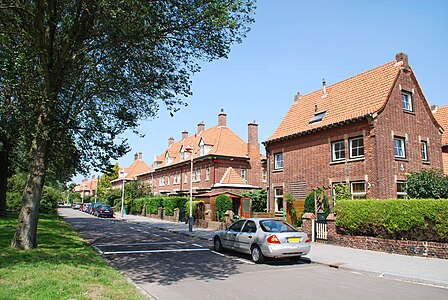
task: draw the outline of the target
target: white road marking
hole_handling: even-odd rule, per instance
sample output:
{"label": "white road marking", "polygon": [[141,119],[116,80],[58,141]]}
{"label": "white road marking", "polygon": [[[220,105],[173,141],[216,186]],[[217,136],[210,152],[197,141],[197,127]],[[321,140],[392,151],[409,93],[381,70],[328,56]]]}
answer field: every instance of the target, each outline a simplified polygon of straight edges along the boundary
{"label": "white road marking", "polygon": [[225,257],[225,255],[223,254],[212,250],[211,252],[220,256]]}
{"label": "white road marking", "polygon": [[215,254],[223,257],[227,257],[231,259],[232,259],[248,264],[255,264],[254,262],[247,260],[239,258],[236,258],[229,256],[223,254],[212,250],[211,252]]}
{"label": "white road marking", "polygon": [[192,244],[192,245],[197,247],[202,248],[202,246],[197,244]]}
{"label": "white road marking", "polygon": [[177,243],[182,244],[186,244],[186,242],[180,241],[176,241]]}
{"label": "white road marking", "polygon": [[166,240],[172,240],[170,238],[164,237],[162,238]]}
{"label": "white road marking", "polygon": [[136,243],[118,244],[105,244],[95,245],[96,247],[100,247],[117,246],[127,246],[144,245],[157,245],[162,244],[166,245],[169,244],[173,244],[173,242],[139,242],[141,243]]}
{"label": "white road marking", "polygon": [[161,250],[145,250],[125,251],[111,251],[103,252],[104,255],[117,254],[131,254],[150,253],[159,253],[178,252],[185,252],[204,251],[210,251],[210,249],[200,248],[201,249],[195,248],[193,249],[181,249]]}
{"label": "white road marking", "polygon": [[135,228],[131,226],[130,225],[130,229],[134,230]]}
{"label": "white road marking", "polygon": [[154,236],[159,237],[161,235],[155,234],[153,234]]}

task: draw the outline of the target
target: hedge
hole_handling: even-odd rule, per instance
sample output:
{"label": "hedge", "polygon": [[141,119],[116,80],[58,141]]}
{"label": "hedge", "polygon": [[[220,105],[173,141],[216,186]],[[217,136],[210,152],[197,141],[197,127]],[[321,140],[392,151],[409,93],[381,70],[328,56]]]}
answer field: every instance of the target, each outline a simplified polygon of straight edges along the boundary
{"label": "hedge", "polygon": [[414,199],[410,200],[400,199],[394,199],[382,200],[370,199],[368,200],[355,200],[339,201],[335,208],[337,229],[340,233],[352,235],[380,237],[391,239],[399,239],[425,241],[448,242],[448,200],[432,199]]}
{"label": "hedge", "polygon": [[164,197],[163,200],[163,206],[165,209],[165,215],[168,216],[174,216],[174,210],[175,208],[179,208],[180,212],[179,211],[180,215],[185,215],[186,211],[186,204],[189,200],[189,198],[185,197],[175,196],[173,197]]}
{"label": "hedge", "polygon": [[146,213],[149,214],[158,214],[158,209],[159,207],[163,207],[163,197],[152,197],[150,198],[145,198],[144,204],[146,205]]}

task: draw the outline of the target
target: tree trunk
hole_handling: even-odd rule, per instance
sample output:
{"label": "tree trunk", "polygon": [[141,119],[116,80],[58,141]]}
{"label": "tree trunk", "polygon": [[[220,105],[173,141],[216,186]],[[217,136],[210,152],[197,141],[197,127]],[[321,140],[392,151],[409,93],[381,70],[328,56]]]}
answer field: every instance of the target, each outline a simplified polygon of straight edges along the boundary
{"label": "tree trunk", "polygon": [[6,195],[7,187],[8,169],[9,151],[8,146],[3,143],[3,147],[0,151],[0,218],[5,218],[6,216]]}
{"label": "tree trunk", "polygon": [[40,204],[40,199],[45,180],[47,164],[48,150],[49,142],[45,135],[39,129],[33,141],[30,153],[30,160],[28,176],[23,196],[22,197],[22,206],[19,217],[16,231],[11,244],[12,248],[28,250],[37,247],[37,229]]}

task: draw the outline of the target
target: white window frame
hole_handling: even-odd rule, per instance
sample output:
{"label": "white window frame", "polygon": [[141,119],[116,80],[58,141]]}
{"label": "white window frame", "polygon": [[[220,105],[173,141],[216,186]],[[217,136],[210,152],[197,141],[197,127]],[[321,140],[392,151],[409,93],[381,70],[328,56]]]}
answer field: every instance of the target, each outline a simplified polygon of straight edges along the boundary
{"label": "white window frame", "polygon": [[187,173],[184,173],[184,184],[187,184],[188,182],[188,178]]}
{"label": "white window frame", "polygon": [[[399,192],[398,185],[400,184],[404,184],[407,188],[407,184],[406,181],[396,181],[397,193],[397,198],[407,198],[407,194],[406,190],[405,192]],[[404,196],[405,197],[400,197],[400,196]]]}
{"label": "white window frame", "polygon": [[406,139],[402,137],[395,136],[394,139],[394,157],[397,158],[406,158]]}
{"label": "white window frame", "polygon": [[401,95],[402,107],[404,111],[412,112],[414,111],[413,102],[412,93],[406,91],[402,91]]}
{"label": "white window frame", "polygon": [[262,182],[267,182],[267,170],[263,169],[262,172]]}
{"label": "white window frame", "polygon": [[241,171],[241,178],[246,181],[247,179],[247,170],[244,168],[242,168]]}
{"label": "white window frame", "polygon": [[[283,201],[284,197],[283,192],[283,187],[275,187],[274,190],[274,202],[275,212],[282,212],[284,209]],[[282,206],[283,210],[280,210],[279,207],[279,200],[281,200],[282,204]],[[281,195],[277,192],[281,190]]]}
{"label": "white window frame", "polygon": [[167,185],[170,185],[170,176],[169,175],[165,177],[167,177],[166,183],[167,181]]}
{"label": "white window frame", "polygon": [[[364,151],[365,146],[364,143],[364,137],[362,136],[358,136],[360,137],[356,137],[348,139],[349,147],[349,156],[351,159],[364,157],[365,156]],[[354,147],[352,142],[360,140],[362,141],[362,146],[361,148],[358,144],[356,147]],[[353,155],[353,151],[355,150],[357,151],[357,155]],[[362,148],[362,154],[359,154],[359,153]]]}
{"label": "white window frame", "polygon": [[201,169],[199,168],[194,171],[196,174],[195,178],[196,178],[195,180],[199,182],[200,180],[201,182]]}
{"label": "white window frame", "polygon": [[[341,161],[345,160],[345,140],[340,140],[331,143],[332,153],[332,161]],[[342,145],[342,149],[340,149],[336,150],[336,145],[337,145],[340,144]],[[336,155],[338,152],[339,154],[343,153],[343,156],[342,156],[338,158]]]}
{"label": "white window frame", "polygon": [[205,180],[208,181],[210,177],[210,168],[207,166],[205,169]]}
{"label": "white window frame", "polygon": [[[352,181],[354,182],[350,182],[350,193],[352,197],[352,199],[355,199],[366,198],[366,194],[367,190],[366,181]],[[353,186],[356,184],[364,184],[364,192],[354,192],[353,190]]]}
{"label": "white window frame", "polygon": [[421,149],[422,161],[426,161],[425,162],[429,161],[428,152],[428,142],[426,141],[422,141],[420,142],[421,144]]}
{"label": "white window frame", "polygon": [[274,153],[274,170],[279,170],[283,169],[283,152],[277,152],[279,153]]}

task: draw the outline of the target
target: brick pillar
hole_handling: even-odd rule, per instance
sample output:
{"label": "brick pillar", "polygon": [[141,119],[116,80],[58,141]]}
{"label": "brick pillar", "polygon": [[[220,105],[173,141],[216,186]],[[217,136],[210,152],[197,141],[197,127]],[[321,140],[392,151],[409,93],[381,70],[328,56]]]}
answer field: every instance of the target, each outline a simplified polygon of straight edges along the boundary
{"label": "brick pillar", "polygon": [[332,213],[330,213],[326,219],[327,223],[327,239],[328,241],[332,241],[336,240],[337,235],[336,230],[335,220],[336,218],[334,214]]}
{"label": "brick pillar", "polygon": [[179,208],[175,208],[174,211],[174,222],[179,222]]}
{"label": "brick pillar", "polygon": [[316,220],[316,216],[312,213],[304,213],[302,217],[302,231],[306,233],[307,233],[309,239],[310,238],[311,240],[312,234],[312,220]]}
{"label": "brick pillar", "polygon": [[158,217],[159,219],[163,219],[164,212],[164,208],[163,207],[159,207],[158,210]]}

